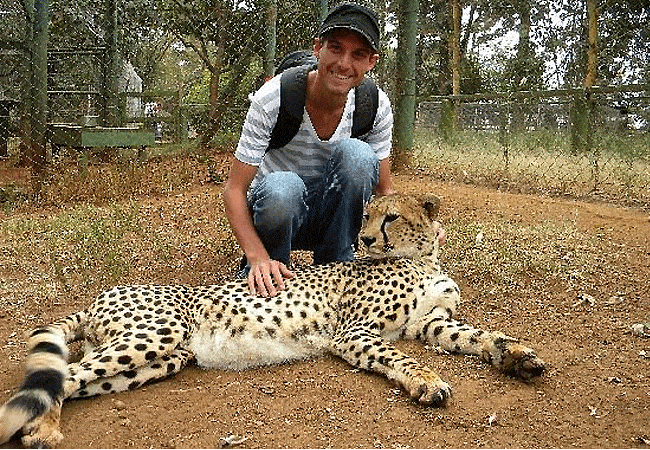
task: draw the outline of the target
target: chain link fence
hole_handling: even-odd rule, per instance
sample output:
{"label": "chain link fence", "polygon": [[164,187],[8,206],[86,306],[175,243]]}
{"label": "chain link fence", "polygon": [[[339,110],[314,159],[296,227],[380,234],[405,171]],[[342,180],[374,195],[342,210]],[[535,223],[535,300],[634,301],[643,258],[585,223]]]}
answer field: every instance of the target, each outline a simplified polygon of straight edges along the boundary
{"label": "chain link fence", "polygon": [[418,158],[444,176],[523,190],[582,196],[593,195],[628,204],[649,207],[650,200],[650,85],[634,85],[606,88],[580,89],[502,94],[467,95],[432,98],[420,103],[416,122],[419,136]]}
{"label": "chain link fence", "polygon": [[[647,26],[619,30],[634,55],[624,64],[614,47],[602,49],[608,83],[615,79],[616,88],[545,90],[539,75],[543,65],[513,64],[510,57],[501,73],[488,73],[478,55],[513,33],[523,40],[522,25],[509,17],[527,17],[530,49],[542,42],[555,42],[548,50],[559,58],[549,62],[554,80],[563,69],[566,86],[580,86],[579,76],[570,72],[585,63],[560,45],[564,35],[579,41],[586,31],[579,16],[573,29],[564,22],[562,36],[543,15],[560,7],[579,10],[587,0],[542,1],[536,4],[529,15],[480,2],[464,3],[460,47],[464,51],[461,92],[512,91],[506,94],[464,94],[446,97],[433,94],[451,92],[448,2],[421,0],[417,79],[419,103],[416,120],[417,134],[414,163],[445,177],[559,194],[586,195],[595,193],[613,200],[647,207],[650,201],[650,91],[646,84],[630,84],[629,74],[635,75],[634,83],[646,80],[643,52],[650,48]],[[193,9],[205,4],[206,12],[164,21],[160,2],[149,5],[146,0],[116,1],[117,14],[109,15],[111,2],[103,0],[64,1],[52,3],[43,77],[47,86],[47,106],[44,115],[47,158],[55,158],[64,148],[68,153],[129,147],[138,149],[169,144],[191,147],[218,114],[219,131],[212,143],[225,136],[236,140],[247,106],[248,94],[264,83],[264,54],[268,52],[267,5],[276,3],[275,62],[291,50],[309,48],[325,2],[290,0],[283,2],[225,2],[213,0],[191,3]],[[0,159],[6,164],[30,164],[30,146],[38,132],[36,45],[38,29],[29,0],[0,0]],[[372,74],[385,91],[394,96],[395,47],[398,19],[396,1],[363,1],[377,9],[385,28],[385,50]],[[637,15],[642,25],[648,21],[650,9],[639,0],[624,3],[601,3],[603,40],[615,35],[610,23],[628,24],[627,15]],[[485,27],[496,20],[496,13],[504,17],[499,36]],[[224,46],[217,48],[214,42],[221,26],[228,28]],[[225,7],[239,12],[215,16],[216,6]],[[194,26],[204,31],[194,36],[184,28]],[[215,82],[219,88],[218,99],[212,99]],[[616,68],[622,75],[617,79],[610,72]]]}

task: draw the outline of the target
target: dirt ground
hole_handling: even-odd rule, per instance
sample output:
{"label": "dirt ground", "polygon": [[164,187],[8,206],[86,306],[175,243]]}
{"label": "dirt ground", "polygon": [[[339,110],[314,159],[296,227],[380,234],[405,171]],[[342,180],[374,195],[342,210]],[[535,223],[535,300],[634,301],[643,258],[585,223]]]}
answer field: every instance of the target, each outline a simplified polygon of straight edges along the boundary
{"label": "dirt ground", "polygon": [[[444,408],[424,408],[406,398],[400,390],[378,375],[361,372],[332,356],[281,366],[261,368],[240,373],[202,370],[192,365],[174,377],[134,391],[66,403],[62,415],[63,447],[75,448],[211,448],[223,446],[228,435],[246,438],[237,448],[434,448],[438,447],[461,448],[650,448],[650,339],[631,333],[633,324],[650,322],[650,218],[646,212],[606,204],[508,193],[466,185],[439,182],[420,172],[396,176],[396,187],[403,192],[433,192],[443,199],[442,224],[458,218],[478,223],[494,221],[520,226],[568,223],[594,244],[583,257],[598,269],[579,276],[550,277],[532,272],[505,286],[464,268],[453,274],[465,297],[458,316],[478,327],[501,330],[536,349],[550,369],[543,378],[529,385],[501,374],[474,358],[445,354],[415,342],[398,343],[399,347],[436,370],[455,389],[452,401]],[[199,184],[180,194],[139,199],[153,227],[165,226],[166,232],[183,236],[208,235],[217,241],[227,230],[211,225],[223,213],[219,184]],[[0,311],[0,396],[7,399],[21,381],[25,333],[33,326],[87,307],[90,297],[64,295],[46,308],[23,303],[21,309]],[[214,283],[230,276],[235,259],[215,263],[199,251],[196,257],[188,250],[188,259],[161,275],[153,262],[142,260],[134,283]],[[2,268],[6,285],[22,277],[19,269]],[[570,242],[548,242],[548,247],[563,246],[572,251],[581,252]],[[40,217],[55,213],[49,210],[16,213]],[[530,242],[542,253],[546,243]],[[15,438],[6,447],[19,446]]]}

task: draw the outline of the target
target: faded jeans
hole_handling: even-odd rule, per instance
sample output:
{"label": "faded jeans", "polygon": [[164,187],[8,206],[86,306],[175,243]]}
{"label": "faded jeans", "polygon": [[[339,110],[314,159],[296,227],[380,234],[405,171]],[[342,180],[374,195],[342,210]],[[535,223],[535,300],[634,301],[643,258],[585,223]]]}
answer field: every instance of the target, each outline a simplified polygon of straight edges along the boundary
{"label": "faded jeans", "polygon": [[370,199],[378,182],[378,158],[368,143],[355,139],[347,139],[338,144],[325,169],[323,176],[319,178],[304,180],[293,172],[274,172],[267,175],[254,186],[249,194],[249,203],[254,225],[271,258],[288,265],[291,250],[297,249],[314,251],[314,264],[322,264],[335,261],[351,261],[354,257],[354,246],[361,228],[364,207]]}

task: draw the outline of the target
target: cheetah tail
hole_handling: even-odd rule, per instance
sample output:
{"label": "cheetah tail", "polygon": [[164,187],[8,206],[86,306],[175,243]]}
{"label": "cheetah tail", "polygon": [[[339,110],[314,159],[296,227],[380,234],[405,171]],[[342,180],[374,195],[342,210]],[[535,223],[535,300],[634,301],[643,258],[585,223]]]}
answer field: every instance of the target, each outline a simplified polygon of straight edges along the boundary
{"label": "cheetah tail", "polygon": [[78,313],[57,324],[37,329],[31,332],[27,342],[28,354],[26,361],[26,377],[18,393],[6,402],[0,409],[0,444],[9,440],[16,432],[35,419],[47,414],[53,407],[61,405],[64,397],[64,383],[68,375],[67,361],[68,357],[68,350],[66,342],[75,339],[79,335],[86,317],[85,313]]}

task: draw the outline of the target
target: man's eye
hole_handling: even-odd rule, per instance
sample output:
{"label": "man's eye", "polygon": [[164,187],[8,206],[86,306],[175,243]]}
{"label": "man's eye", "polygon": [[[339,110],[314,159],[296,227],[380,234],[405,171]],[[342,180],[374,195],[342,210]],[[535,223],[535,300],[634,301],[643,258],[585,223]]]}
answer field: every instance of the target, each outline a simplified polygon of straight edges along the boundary
{"label": "man's eye", "polygon": [[338,45],[334,44],[330,44],[328,47],[330,51],[337,53],[341,51],[341,47]]}
{"label": "man's eye", "polygon": [[354,52],[353,55],[354,59],[359,61],[368,58],[369,56],[368,52],[363,51],[361,52]]}

